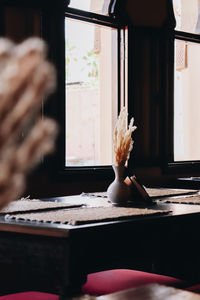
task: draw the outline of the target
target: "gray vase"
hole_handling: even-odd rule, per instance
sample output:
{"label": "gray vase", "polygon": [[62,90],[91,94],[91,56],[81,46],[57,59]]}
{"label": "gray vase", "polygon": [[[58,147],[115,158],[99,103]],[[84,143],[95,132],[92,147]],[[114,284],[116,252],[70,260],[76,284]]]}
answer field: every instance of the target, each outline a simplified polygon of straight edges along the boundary
{"label": "gray vase", "polygon": [[126,206],[127,202],[129,201],[131,196],[131,192],[130,188],[124,181],[124,175],[125,167],[124,165],[121,165],[117,166],[113,166],[114,174],[115,172],[115,177],[114,181],[110,184],[107,190],[108,199],[110,200],[113,205],[118,206]]}

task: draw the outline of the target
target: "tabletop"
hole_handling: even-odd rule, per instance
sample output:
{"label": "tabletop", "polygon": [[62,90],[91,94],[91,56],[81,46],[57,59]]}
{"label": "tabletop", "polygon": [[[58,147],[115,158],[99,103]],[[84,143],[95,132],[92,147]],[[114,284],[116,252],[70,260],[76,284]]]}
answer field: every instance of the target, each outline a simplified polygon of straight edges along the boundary
{"label": "tabletop", "polygon": [[[88,273],[113,268],[134,268],[149,271],[163,272],[167,275],[173,275],[187,280],[196,281],[200,280],[199,268],[200,264],[199,253],[199,241],[200,205],[165,203],[161,201],[149,207],[155,210],[169,210],[169,214],[150,215],[121,220],[107,221],[76,225],[43,223],[39,222],[7,219],[3,216],[0,217],[0,234],[1,240],[0,247],[1,281],[6,293],[11,285],[14,291],[28,290],[32,289],[53,292],[59,287],[59,292],[64,294],[69,291],[73,292],[79,289],[86,280]],[[69,196],[49,199],[48,200],[62,202],[75,199],[81,196]]]}

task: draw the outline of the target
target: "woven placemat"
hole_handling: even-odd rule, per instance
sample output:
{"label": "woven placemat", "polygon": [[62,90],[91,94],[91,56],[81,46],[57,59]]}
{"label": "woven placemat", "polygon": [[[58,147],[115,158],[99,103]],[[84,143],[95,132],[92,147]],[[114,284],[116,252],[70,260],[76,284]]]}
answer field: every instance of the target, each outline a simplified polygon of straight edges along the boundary
{"label": "woven placemat", "polygon": [[146,188],[147,193],[153,198],[166,197],[173,196],[184,195],[188,195],[195,194],[199,191],[198,190],[194,190],[180,189],[176,189],[158,188]]}
{"label": "woven placemat", "polygon": [[166,198],[168,199],[162,200],[166,203],[174,203],[187,204],[191,204],[200,205],[200,194],[196,195],[190,196],[185,196],[170,198]]}
{"label": "woven placemat", "polygon": [[19,215],[6,214],[5,219],[19,220],[30,221],[47,222],[54,223],[67,224],[67,223],[72,225],[83,224],[106,221],[117,220],[125,219],[137,216],[157,215],[161,214],[165,214],[171,212],[168,210],[163,210],[143,209],[135,208],[113,207],[100,207],[96,208],[92,207],[90,208],[78,208],[62,210],[52,211],[40,213],[34,213],[18,214]]}
{"label": "woven placemat", "polygon": [[84,197],[85,196],[92,197],[97,198],[95,197],[100,198],[109,198],[107,196],[107,192],[106,191],[104,192],[90,192],[88,193],[84,192],[80,195]]}
{"label": "woven placemat", "polygon": [[79,203],[72,203],[74,202],[68,203],[62,202],[42,201],[41,201],[37,199],[27,199],[25,200],[19,200],[11,202],[5,207],[4,208],[0,210],[0,214],[16,213],[32,211],[41,211],[52,210],[60,208],[68,208],[79,207],[83,205]]}
{"label": "woven placemat", "polygon": [[[194,194],[198,192],[198,190],[177,189],[157,188],[145,188],[145,189],[151,198],[156,198],[173,196],[182,195],[189,195]],[[107,198],[107,193],[106,191],[104,192],[84,193],[82,193],[82,196],[96,197],[99,198]]]}

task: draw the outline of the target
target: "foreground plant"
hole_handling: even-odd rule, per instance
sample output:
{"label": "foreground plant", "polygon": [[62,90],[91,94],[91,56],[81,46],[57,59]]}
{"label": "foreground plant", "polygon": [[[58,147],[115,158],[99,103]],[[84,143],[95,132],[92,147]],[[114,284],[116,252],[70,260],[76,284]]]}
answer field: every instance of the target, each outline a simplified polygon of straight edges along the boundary
{"label": "foreground plant", "polygon": [[134,123],[134,118],[131,118],[128,128],[127,127],[127,119],[128,115],[126,111],[125,107],[123,107],[120,113],[117,121],[116,124],[114,132],[114,163],[116,166],[123,165],[125,166],[128,160],[133,147],[134,142],[132,138],[132,134],[136,129],[137,127],[133,125]]}
{"label": "foreground plant", "polygon": [[57,134],[57,127],[56,122],[49,118],[41,117],[41,106],[46,97],[55,90],[56,84],[56,73],[54,68],[46,59],[46,46],[44,42],[37,38],[33,38],[27,40],[17,46],[7,39],[0,39],[0,209],[9,202],[17,199],[23,194],[27,174],[40,162],[42,157],[50,153],[54,150],[55,139]]}

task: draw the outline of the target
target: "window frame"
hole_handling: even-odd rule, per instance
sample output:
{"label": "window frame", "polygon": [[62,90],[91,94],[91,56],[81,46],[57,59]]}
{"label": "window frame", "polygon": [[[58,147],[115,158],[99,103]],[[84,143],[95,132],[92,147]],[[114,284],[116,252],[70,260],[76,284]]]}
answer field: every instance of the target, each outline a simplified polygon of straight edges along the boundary
{"label": "window frame", "polygon": [[192,33],[181,31],[175,30],[173,27],[170,41],[168,47],[169,54],[169,58],[172,58],[168,62],[169,66],[168,73],[168,89],[169,97],[167,102],[166,100],[165,111],[165,136],[166,136],[164,144],[165,144],[165,152],[164,150],[165,155],[163,167],[165,173],[172,174],[176,174],[179,176],[188,176],[188,174],[196,176],[200,176],[200,160],[196,160],[174,161],[174,74],[174,69],[175,57],[174,53],[175,45],[175,40],[179,40],[196,43],[200,43],[200,35]]}
{"label": "window frame", "polygon": [[[84,178],[86,175],[93,178],[105,178],[105,176],[112,177],[113,173],[112,167],[111,165],[105,166],[68,166],[70,167],[65,166],[65,87],[63,87],[64,93],[60,107],[59,117],[56,119],[59,123],[60,127],[60,133],[57,145],[57,150],[54,156],[54,168],[56,162],[57,175],[58,177],[67,178]],[[117,104],[118,108],[118,114],[120,110],[121,100],[121,93],[122,95],[121,86],[121,77],[120,54],[121,53],[120,46],[121,48],[120,36],[121,34],[125,35],[125,26],[118,19],[113,16],[106,16],[93,13],[65,6],[64,16],[63,23],[64,23],[66,17],[69,18],[87,22],[92,24],[96,24],[114,28],[116,28],[118,32],[117,49],[118,47],[118,75],[117,73],[118,81],[118,88],[117,86],[118,94]],[[62,78],[64,75],[64,80],[62,79],[65,83],[65,72],[62,65]],[[65,43],[62,43],[62,48],[65,53]],[[125,94],[125,91],[122,93]]]}

